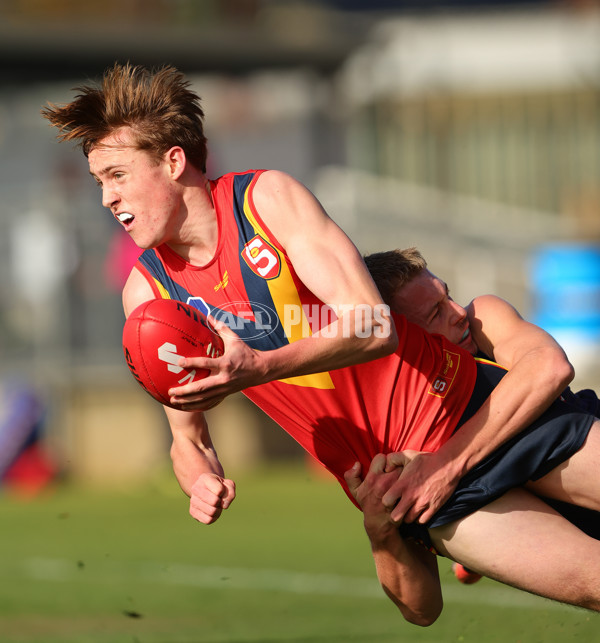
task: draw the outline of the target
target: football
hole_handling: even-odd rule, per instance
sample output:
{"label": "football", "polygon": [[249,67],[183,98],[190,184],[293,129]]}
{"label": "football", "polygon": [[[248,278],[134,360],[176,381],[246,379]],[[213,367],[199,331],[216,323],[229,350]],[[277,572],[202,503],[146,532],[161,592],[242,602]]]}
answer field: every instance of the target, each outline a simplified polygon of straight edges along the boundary
{"label": "football", "polygon": [[155,299],[143,303],[130,314],[125,323],[123,331],[123,347],[126,363],[137,382],[155,399],[164,405],[171,406],[168,393],[169,389],[201,379],[208,375],[210,371],[203,369],[185,369],[178,364],[182,357],[217,357],[223,354],[223,342],[202,313],[195,308],[179,301],[167,299]]}

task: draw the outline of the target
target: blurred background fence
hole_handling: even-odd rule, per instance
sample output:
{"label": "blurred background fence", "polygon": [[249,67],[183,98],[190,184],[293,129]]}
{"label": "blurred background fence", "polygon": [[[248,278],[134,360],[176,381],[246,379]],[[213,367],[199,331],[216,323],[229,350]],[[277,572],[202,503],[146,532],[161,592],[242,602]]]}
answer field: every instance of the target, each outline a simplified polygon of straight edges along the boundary
{"label": "blurred background fence", "polygon": [[[600,385],[600,279],[597,255],[600,244],[600,7],[598,2],[369,1],[169,0],[81,2],[70,0],[5,0],[0,6],[0,272],[0,373],[6,385],[17,380],[45,406],[43,443],[51,468],[82,481],[113,483],[143,476],[165,460],[169,440],[162,410],[139,389],[127,371],[119,349],[123,317],[119,291],[137,252],[104,208],[81,152],[58,142],[39,112],[44,103],[69,101],[73,88],[97,77],[116,60],[151,65],[174,64],[187,73],[204,102],[210,150],[209,175],[260,167],[284,169],[308,185],[363,252],[416,245],[423,251],[432,270],[447,279],[455,299],[465,304],[475,295],[490,291],[511,300],[526,317],[544,324],[564,345],[576,366],[578,387]],[[299,449],[238,396],[215,411],[216,442],[232,470],[267,458],[299,457]],[[552,266],[543,261],[556,249],[562,253]],[[6,416],[13,399],[7,395],[2,414]],[[563,314],[559,321],[547,313],[554,308]]]}

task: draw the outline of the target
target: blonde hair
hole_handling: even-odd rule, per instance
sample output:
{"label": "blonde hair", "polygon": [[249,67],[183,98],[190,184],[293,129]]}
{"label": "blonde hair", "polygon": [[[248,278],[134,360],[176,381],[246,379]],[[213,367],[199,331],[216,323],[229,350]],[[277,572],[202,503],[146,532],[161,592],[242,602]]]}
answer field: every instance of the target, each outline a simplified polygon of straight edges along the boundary
{"label": "blonde hair", "polygon": [[48,104],[41,113],[51,124],[60,130],[59,139],[65,141],[77,141],[86,156],[102,139],[124,127],[131,127],[136,147],[149,152],[158,159],[173,146],[180,146],[184,151],[189,162],[202,172],[206,172],[207,143],[203,129],[204,114],[198,95],[189,89],[190,84],[181,72],[170,66],[164,66],[156,70],[151,70],[128,63],[124,65],[116,64],[106,71],[99,86],[85,86],[74,89],[79,93],[72,102],[62,106]]}
{"label": "blonde hair", "polygon": [[403,250],[398,249],[370,254],[364,257],[365,262],[376,284],[385,303],[391,305],[394,293],[404,286],[424,270],[427,266],[427,262],[421,254],[414,246]]}

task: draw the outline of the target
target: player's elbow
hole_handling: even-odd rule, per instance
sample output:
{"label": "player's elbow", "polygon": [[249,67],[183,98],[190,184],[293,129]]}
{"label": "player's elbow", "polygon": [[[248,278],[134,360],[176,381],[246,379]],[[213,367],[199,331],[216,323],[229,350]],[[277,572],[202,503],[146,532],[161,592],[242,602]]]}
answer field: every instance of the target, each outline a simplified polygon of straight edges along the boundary
{"label": "player's elbow", "polygon": [[548,377],[552,379],[552,384],[559,393],[571,383],[574,378],[575,374],[574,368],[562,350],[550,350],[546,358],[546,362],[547,366],[544,370]]}
{"label": "player's elbow", "polygon": [[434,604],[430,604],[425,607],[425,609],[415,610],[411,610],[407,608],[401,609],[401,611],[406,621],[414,625],[422,627],[428,627],[435,623],[438,618],[441,614],[443,607],[443,603],[441,600]]}
{"label": "player's elbow", "polygon": [[420,616],[413,619],[407,618],[406,620],[412,624],[422,627],[429,627],[437,620],[437,616],[431,617],[424,617]]}
{"label": "player's elbow", "polygon": [[561,382],[561,389],[566,387],[572,382],[575,376],[575,370],[571,363],[566,359],[562,360],[559,369],[559,375]]}
{"label": "player's elbow", "polygon": [[400,597],[395,594],[387,587],[383,584],[383,589],[388,596],[396,605],[407,622],[422,627],[427,627],[433,624],[441,614],[443,609],[443,598],[440,590],[430,591],[425,593],[418,592],[408,599],[404,596],[400,601]]}

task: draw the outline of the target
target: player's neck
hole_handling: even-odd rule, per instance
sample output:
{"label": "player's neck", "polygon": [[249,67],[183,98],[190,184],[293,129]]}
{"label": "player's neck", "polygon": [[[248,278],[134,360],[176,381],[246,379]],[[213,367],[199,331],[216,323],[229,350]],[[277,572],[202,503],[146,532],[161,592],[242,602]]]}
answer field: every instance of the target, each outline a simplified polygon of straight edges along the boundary
{"label": "player's neck", "polygon": [[206,265],[213,257],[217,249],[219,230],[217,215],[213,203],[207,179],[203,185],[187,189],[184,197],[177,237],[168,243],[169,247],[191,264],[197,266]]}

